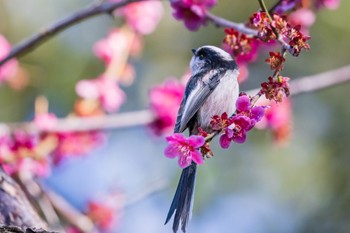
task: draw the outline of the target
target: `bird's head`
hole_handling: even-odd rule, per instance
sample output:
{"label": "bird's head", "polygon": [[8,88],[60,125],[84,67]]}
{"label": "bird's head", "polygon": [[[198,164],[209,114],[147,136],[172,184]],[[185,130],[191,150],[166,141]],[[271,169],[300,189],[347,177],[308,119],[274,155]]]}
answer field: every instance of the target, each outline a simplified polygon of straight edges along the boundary
{"label": "bird's head", "polygon": [[201,72],[205,72],[205,73],[211,70],[220,69],[231,69],[233,70],[238,68],[236,63],[232,56],[228,53],[218,47],[206,45],[201,47],[197,49],[192,49],[193,54],[194,54],[191,60],[190,65],[191,70],[192,74],[196,74]]}

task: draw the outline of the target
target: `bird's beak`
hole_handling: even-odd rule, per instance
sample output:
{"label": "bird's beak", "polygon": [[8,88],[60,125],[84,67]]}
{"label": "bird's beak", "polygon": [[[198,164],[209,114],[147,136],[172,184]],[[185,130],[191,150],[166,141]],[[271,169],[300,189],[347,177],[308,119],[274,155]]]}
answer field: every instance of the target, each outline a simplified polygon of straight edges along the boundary
{"label": "bird's beak", "polygon": [[192,49],[193,54],[195,55],[196,53],[196,49]]}

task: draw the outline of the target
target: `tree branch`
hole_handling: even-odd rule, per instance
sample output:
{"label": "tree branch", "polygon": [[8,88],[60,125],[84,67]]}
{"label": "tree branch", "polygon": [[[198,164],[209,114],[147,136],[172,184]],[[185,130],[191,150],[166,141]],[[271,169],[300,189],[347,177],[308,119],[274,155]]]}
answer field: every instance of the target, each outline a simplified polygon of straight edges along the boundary
{"label": "tree branch", "polygon": [[248,27],[243,23],[236,23],[220,17],[208,12],[207,15],[207,19],[212,22],[212,23],[218,27],[224,27],[231,28],[235,29],[235,30],[248,35],[256,37],[258,36],[258,31],[254,29],[252,29]]}
{"label": "tree branch", "polygon": [[1,66],[11,59],[16,57],[18,58],[26,54],[40,45],[55,35],[64,30],[86,19],[102,14],[111,14],[113,11],[130,3],[144,1],[146,0],[124,0],[120,2],[103,2],[96,4],[91,5],[84,8],[61,20],[55,23],[47,28],[27,39],[23,41],[13,48],[9,54],[0,61],[0,66]]}
{"label": "tree branch", "polygon": [[[52,131],[83,131],[107,129],[114,129],[137,126],[146,125],[154,121],[155,118],[153,114],[150,110],[143,110],[139,111],[97,117],[84,118],[78,117],[70,117],[59,119]],[[318,91],[323,89],[341,84],[350,81],[350,65],[313,75],[299,78],[290,82],[290,90],[292,96],[310,92]],[[38,132],[40,131],[33,122],[21,122],[19,123],[4,123],[0,124],[0,135],[10,133],[17,129],[21,129],[30,132]],[[254,95],[259,92],[260,88],[247,91],[248,95]]]}

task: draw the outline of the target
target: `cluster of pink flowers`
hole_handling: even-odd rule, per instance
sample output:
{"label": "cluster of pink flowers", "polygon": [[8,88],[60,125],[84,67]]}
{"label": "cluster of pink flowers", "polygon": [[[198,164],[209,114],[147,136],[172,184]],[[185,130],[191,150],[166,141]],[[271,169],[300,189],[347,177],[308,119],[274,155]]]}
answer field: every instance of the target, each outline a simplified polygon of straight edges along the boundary
{"label": "cluster of pink flowers", "polygon": [[161,85],[156,86],[151,89],[149,93],[150,105],[151,111],[155,114],[155,119],[150,125],[153,132],[157,135],[161,135],[170,132],[173,128],[175,124],[178,110],[180,106],[183,94],[185,89],[184,85],[180,82],[174,79],[170,79]]}
{"label": "cluster of pink flowers", "polygon": [[38,176],[45,176],[50,173],[50,169],[49,164],[47,158],[47,154],[51,152],[53,148],[50,145],[46,146],[44,145],[48,143],[48,138],[37,136],[39,135],[34,135],[21,131],[17,131],[10,135],[4,135],[0,136],[0,162],[3,166],[6,172],[10,174],[14,174],[20,172],[28,172]]}
{"label": "cluster of pink flowers", "polygon": [[220,138],[220,143],[221,147],[227,149],[230,145],[231,141],[238,143],[244,143],[246,140],[246,133],[254,127],[256,123],[260,121],[264,115],[266,107],[262,106],[252,106],[250,98],[246,95],[242,95],[237,99],[236,106],[236,115],[229,118],[225,112],[221,117],[217,116],[213,116],[211,123],[213,130],[222,130],[223,132]]}
{"label": "cluster of pink flowers", "polygon": [[293,55],[298,56],[302,49],[309,49],[310,47],[307,42],[311,37],[303,34],[300,30],[301,29],[300,25],[292,27],[286,20],[285,17],[282,17],[276,14],[272,15],[273,19],[272,22],[266,13],[267,12],[258,12],[253,14],[253,15],[250,19],[250,23],[252,27],[255,27],[258,31],[258,35],[260,39],[264,41],[268,41],[277,39],[277,35],[274,33],[277,32],[283,39],[288,40],[288,44],[292,47],[293,51]]}
{"label": "cluster of pink flowers", "polygon": [[213,7],[217,2],[217,0],[171,0],[170,2],[173,9],[173,15],[176,19],[181,20],[183,20],[185,25],[189,30],[194,30],[192,31],[198,30],[201,25],[205,25],[207,20],[206,19],[206,15],[207,11]]}
{"label": "cluster of pink flowers", "polygon": [[[3,81],[8,79],[12,77],[16,74],[18,67],[18,63],[16,59],[12,59],[4,64],[4,65],[0,67],[0,83]],[[11,49],[11,45],[9,43],[5,38],[5,37],[0,34],[0,60],[7,56]]]}

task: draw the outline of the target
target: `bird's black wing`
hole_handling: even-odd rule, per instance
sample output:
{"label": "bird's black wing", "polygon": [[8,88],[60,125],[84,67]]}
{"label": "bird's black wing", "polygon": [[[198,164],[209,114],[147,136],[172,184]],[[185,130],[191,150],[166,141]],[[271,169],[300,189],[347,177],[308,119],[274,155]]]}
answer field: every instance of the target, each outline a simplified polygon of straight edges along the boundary
{"label": "bird's black wing", "polygon": [[212,92],[218,85],[223,74],[223,72],[219,71],[212,71],[205,74],[201,73],[195,75],[191,77],[186,87],[185,94],[179,109],[177,119],[174,130],[175,133],[182,132],[188,127],[189,122]]}

